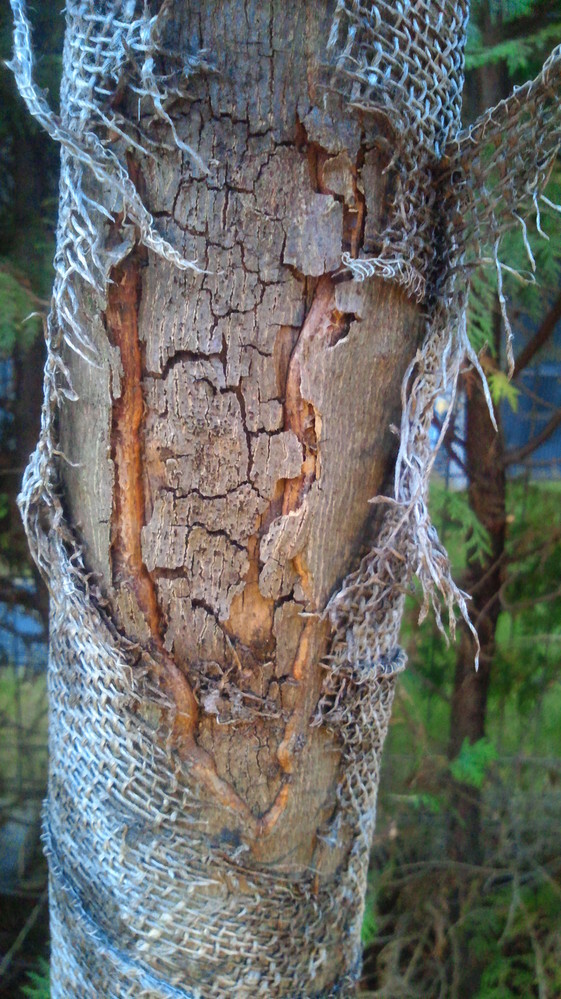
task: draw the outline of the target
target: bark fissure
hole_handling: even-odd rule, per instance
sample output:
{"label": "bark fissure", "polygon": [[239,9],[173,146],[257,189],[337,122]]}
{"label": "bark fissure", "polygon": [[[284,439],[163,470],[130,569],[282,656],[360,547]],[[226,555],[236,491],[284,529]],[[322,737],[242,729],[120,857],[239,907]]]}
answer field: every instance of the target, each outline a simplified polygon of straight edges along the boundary
{"label": "bark fissure", "polygon": [[144,404],[141,385],[142,371],[141,349],[138,334],[138,315],[141,293],[141,264],[144,253],[137,249],[112,271],[108,288],[105,321],[110,341],[119,348],[122,368],[121,389],[113,404],[112,458],[115,469],[114,514],[112,528],[112,547],[113,581],[120,587],[129,587],[145,619],[152,639],[156,642],[161,639],[162,624],[152,581],[142,559],[141,532],[144,522],[143,460],[141,434]]}
{"label": "bark fissure", "polygon": [[228,784],[218,776],[212,756],[197,745],[195,737],[198,718],[198,704],[188,681],[165,648],[163,638],[164,624],[153,580],[143,560],[141,538],[144,521],[144,502],[142,431],[144,408],[142,385],[143,368],[142,349],[138,331],[138,318],[142,288],[141,270],[146,253],[137,247],[111,273],[108,288],[105,321],[109,339],[119,349],[122,368],[121,391],[113,403],[112,458],[115,470],[114,513],[112,520],[112,544],[113,584],[118,594],[125,590],[132,595],[134,604],[146,626],[147,634],[135,634],[131,621],[127,621],[129,636],[140,640],[148,651],[151,661],[175,707],[173,718],[173,741],[177,748],[191,766],[197,778],[226,806],[251,824],[251,816],[245,804]]}

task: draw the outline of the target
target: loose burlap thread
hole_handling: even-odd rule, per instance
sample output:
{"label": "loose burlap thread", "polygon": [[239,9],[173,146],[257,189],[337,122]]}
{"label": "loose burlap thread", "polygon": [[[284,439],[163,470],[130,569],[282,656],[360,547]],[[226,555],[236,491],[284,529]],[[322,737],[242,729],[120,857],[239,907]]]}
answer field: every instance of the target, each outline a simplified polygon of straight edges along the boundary
{"label": "loose burlap thread", "polygon": [[[382,749],[393,698],[395,678],[406,662],[397,644],[404,596],[415,573],[425,593],[423,613],[444,601],[453,627],[455,606],[469,620],[465,598],[452,581],[447,557],[426,510],[428,479],[434,458],[429,439],[434,403],[443,390],[453,394],[465,359],[481,369],[467,337],[465,314],[470,272],[486,258],[497,268],[500,298],[509,331],[502,285],[501,238],[512,225],[519,225],[532,262],[526,225],[551,205],[542,194],[561,139],[561,115],[557,99],[561,52],[557,48],[538,77],[462,133],[460,125],[464,43],[468,12],[466,0],[405,0],[395,3],[338,0],[328,47],[335,68],[331,85],[343,91],[352,108],[387,126],[378,136],[393,171],[395,196],[388,225],[358,259],[342,259],[359,281],[374,275],[397,282],[425,306],[426,336],[404,379],[402,417],[393,496],[377,499],[387,507],[376,545],[328,603],[333,637],[314,723],[331,727],[340,742],[342,758],[339,804],[353,827],[352,845],[336,888],[317,892],[309,872],[290,879],[245,866],[243,852],[219,850],[207,842],[192,781],[162,734],[159,707],[169,707],[138,651],[119,638],[102,609],[64,516],[58,491],[56,415],[61,397],[74,395],[63,359],[63,344],[95,363],[94,347],[80,324],[75,282],[80,280],[103,301],[111,268],[129,253],[135,238],[179,268],[197,268],[162,238],[130,180],[119,147],[103,144],[99,134],[107,127],[145,153],[158,155],[149,134],[141,136],[106,100],[124,82],[167,128],[170,140],[204,169],[195,151],[181,143],[168,108],[169,100],[186,97],[191,74],[212,71],[212,54],[195,52],[177,59],[174,73],[157,74],[161,34],[171,4],[166,0],[156,15],[136,2],[68,0],[61,118],[54,116],[33,81],[30,32],[22,0],[11,0],[15,21],[14,72],[28,107],[62,148],[60,208],[52,308],[47,325],[47,357],[41,437],[23,482],[21,506],[34,557],[51,586],[50,773],[44,830],[50,860],[53,997],[89,996],[142,997],[351,995],[360,970],[360,929]],[[342,978],[325,992],[313,988],[329,942],[326,926],[337,926],[344,950]],[[124,209],[131,223],[120,246],[107,249],[100,220]],[[88,197],[85,176],[92,172],[108,195],[103,204]],[[326,842],[338,842],[337,820],[322,832]],[[244,953],[232,978],[232,954]]]}

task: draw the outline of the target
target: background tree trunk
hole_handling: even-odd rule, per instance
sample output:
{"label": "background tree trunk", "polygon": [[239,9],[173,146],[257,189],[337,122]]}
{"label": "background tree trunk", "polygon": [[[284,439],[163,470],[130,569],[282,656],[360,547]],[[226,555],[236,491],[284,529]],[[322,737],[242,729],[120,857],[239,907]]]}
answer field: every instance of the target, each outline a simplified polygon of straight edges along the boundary
{"label": "background tree trunk", "polygon": [[[469,562],[464,587],[471,597],[470,614],[480,644],[479,669],[474,671],[474,640],[466,625],[462,626],[455,667],[450,716],[449,757],[455,759],[466,741],[471,745],[486,736],[487,706],[495,644],[495,633],[500,610],[499,591],[504,578],[504,554],[506,534],[506,478],[504,466],[504,443],[500,411],[493,407],[498,431],[492,424],[482,384],[469,375],[466,384],[466,430],[465,449],[469,504],[489,536],[489,553],[482,557],[476,552]],[[449,840],[449,855],[456,863],[477,865],[483,863],[483,846],[481,824],[481,792],[478,788],[453,780]],[[482,114],[489,103],[495,104],[508,93],[508,78],[503,64],[484,66],[473,76],[467,98],[474,114]],[[481,976],[480,964],[465,936],[460,945],[462,951],[458,971],[460,994],[476,994]],[[452,892],[451,907],[455,919],[459,921],[467,889],[460,876]],[[494,303],[493,317],[494,351],[497,358],[501,357],[502,320],[498,303]],[[483,38],[489,40],[493,27],[490,11],[485,12],[481,26]],[[487,364],[494,363],[487,353]]]}
{"label": "background tree trunk", "polygon": [[[470,613],[480,644],[479,670],[473,668],[475,650],[473,636],[463,627],[457,655],[451,706],[449,754],[451,759],[457,757],[466,739],[471,745],[486,735],[487,702],[495,644],[496,627],[501,608],[499,594],[505,572],[504,558],[506,531],[506,480],[504,460],[505,452],[500,413],[495,409],[496,430],[492,423],[482,387],[478,380],[469,378],[466,405],[466,463],[469,482],[469,503],[489,536],[489,552],[482,559],[477,552],[468,565],[465,587],[471,596]],[[452,825],[451,852],[454,859],[461,862],[482,863],[480,792],[476,788],[459,785],[454,799],[455,811]],[[496,347],[500,354],[501,318],[495,313]]]}

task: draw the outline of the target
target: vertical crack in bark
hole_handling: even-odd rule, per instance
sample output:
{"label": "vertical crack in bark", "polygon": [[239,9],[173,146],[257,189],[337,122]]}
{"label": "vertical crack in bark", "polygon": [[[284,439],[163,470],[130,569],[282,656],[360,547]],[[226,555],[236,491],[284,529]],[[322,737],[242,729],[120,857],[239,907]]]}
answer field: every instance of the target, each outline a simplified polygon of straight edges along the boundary
{"label": "vertical crack in bark", "polygon": [[141,286],[140,270],[143,254],[141,248],[137,248],[112,271],[107,296],[106,324],[114,345],[119,347],[122,367],[121,394],[113,402],[113,459],[115,470],[114,516],[112,526],[112,556],[114,585],[118,588],[125,587],[130,589],[145,620],[153,640],[161,639],[161,625],[154,585],[143,562],[141,547],[141,531],[144,524],[144,494],[142,482],[142,454],[141,435],[144,403],[141,384],[142,363],[137,324],[138,309],[140,304]]}
{"label": "vertical crack in bark", "polygon": [[[294,432],[302,446],[303,460],[300,475],[284,481],[281,502],[281,515],[286,516],[297,511],[321,473],[320,455],[321,417],[311,402],[303,397],[301,384],[303,368],[318,347],[325,349],[333,346],[348,333],[351,320],[357,318],[337,309],[333,275],[327,272],[318,279],[305,279],[304,295],[311,294],[306,311],[306,317],[293,345],[288,362],[283,364],[285,375],[284,429]],[[309,695],[315,682],[314,669],[319,647],[329,631],[327,624],[321,625],[315,616],[307,620],[299,641],[292,669],[292,678],[300,687],[299,695],[286,725],[283,738],[277,752],[278,761],[285,776],[283,783],[271,807],[261,820],[261,832],[271,832],[283,813],[289,800],[290,786],[298,754],[306,742],[309,719]],[[342,247],[357,257],[363,241],[366,212],[365,198],[359,186],[359,176],[364,156],[362,148],[356,162],[352,167],[352,198],[334,195],[343,205]],[[312,188],[318,193],[331,194],[323,169],[332,157],[320,145],[308,141],[303,124],[297,123],[297,140],[301,146],[305,146]],[[292,560],[304,593],[311,593],[311,580],[303,555],[296,555]]]}
{"label": "vertical crack in bark", "polygon": [[144,405],[142,386],[142,353],[138,330],[138,314],[142,289],[141,270],[145,251],[137,246],[111,273],[108,287],[105,320],[110,341],[120,349],[122,368],[121,395],[114,400],[112,438],[115,475],[114,506],[112,525],[112,552],[114,584],[117,591],[126,590],[131,596],[148,630],[148,641],[142,643],[147,649],[159,678],[175,704],[172,739],[181,756],[192,767],[193,773],[222,804],[238,813],[251,833],[255,834],[255,821],[250,811],[228,783],[219,777],[212,757],[196,744],[195,735],[198,718],[198,704],[187,679],[165,649],[162,637],[162,621],[154,583],[143,561],[141,543],[141,532],[144,525],[144,506],[142,432]]}
{"label": "vertical crack in bark", "polygon": [[144,525],[144,506],[142,438],[144,403],[142,388],[142,357],[138,331],[138,313],[141,295],[141,268],[146,251],[137,246],[111,273],[108,286],[105,322],[112,343],[119,348],[122,367],[121,394],[113,403],[112,449],[115,474],[114,506],[111,549],[113,569],[113,580],[116,590],[128,590],[141,615],[149,634],[149,651],[162,670],[177,707],[175,734],[181,744],[188,745],[193,741],[198,712],[195,698],[188,683],[165,651],[162,638],[162,623],[154,583],[143,561],[141,543],[141,532]]}
{"label": "vertical crack in bark", "polygon": [[318,627],[318,620],[314,617],[307,621],[300,639],[293,667],[292,676],[297,683],[302,685],[302,691],[286,726],[283,739],[279,747],[277,755],[280,764],[285,774],[290,774],[294,771],[297,752],[305,743],[309,721],[309,709],[306,696],[306,686],[309,681],[314,664],[314,652],[317,647],[316,634]]}
{"label": "vertical crack in bark", "polygon": [[349,205],[344,200],[343,217],[343,249],[348,251],[352,258],[358,258],[360,252],[363,248],[367,213],[366,199],[359,180],[365,157],[365,150],[362,144],[352,171],[353,205]]}
{"label": "vertical crack in bark", "polygon": [[[285,482],[282,510],[284,516],[298,509],[320,473],[320,461],[321,417],[312,404],[303,398],[301,386],[302,369],[318,340],[323,349],[332,346],[348,331],[348,316],[337,309],[335,303],[335,286],[331,274],[326,274],[319,279],[311,306],[294,347],[288,366],[285,399],[285,428],[293,431],[302,444],[304,457],[300,476]],[[317,632],[321,628],[315,616],[307,621],[301,636],[292,670],[293,679],[303,687],[286,727],[284,737],[278,751],[279,762],[285,774],[292,774],[295,764],[295,753],[305,741],[309,715],[305,693],[313,671],[314,653],[317,649]],[[302,556],[295,556],[293,563],[305,593],[310,591],[309,573]]]}

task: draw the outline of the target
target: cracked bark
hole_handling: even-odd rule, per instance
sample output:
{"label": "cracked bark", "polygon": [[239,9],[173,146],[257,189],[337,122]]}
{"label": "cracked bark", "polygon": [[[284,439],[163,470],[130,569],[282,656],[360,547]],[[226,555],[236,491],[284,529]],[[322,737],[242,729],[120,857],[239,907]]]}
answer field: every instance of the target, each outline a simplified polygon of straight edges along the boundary
{"label": "cracked bark", "polygon": [[[361,287],[335,276],[344,250],[357,254],[366,238],[375,239],[388,181],[363,121],[350,117],[344,101],[320,86],[332,4],[268,2],[256,9],[240,0],[185,1],[175,5],[174,44],[187,48],[192,40],[212,52],[219,72],[193,82],[193,104],[175,110],[178,134],[210,166],[207,177],[175,152],[138,163],[146,202],[165,237],[208,273],[179,272],[160,259],[134,251],[113,274],[105,309],[105,334],[97,307],[84,297],[81,306],[100,351],[101,366],[87,371],[73,356],[68,359],[81,401],[62,407],[61,432],[65,452],[81,465],[63,470],[67,507],[120,630],[149,653],[186,723],[176,740],[200,785],[201,810],[211,839],[247,843],[253,861],[287,877],[312,866],[321,885],[335,878],[350,845],[344,835],[332,849],[323,847],[317,832],[336,809],[341,760],[336,734],[310,725],[317,707],[331,632],[321,613],[338,583],[355,567],[374,528],[369,499],[383,489],[392,471],[395,450],[389,427],[399,419],[401,377],[416,349],[421,321],[418,307],[397,287],[373,280]],[[335,980],[340,972],[336,947],[318,974],[318,989]]]}

